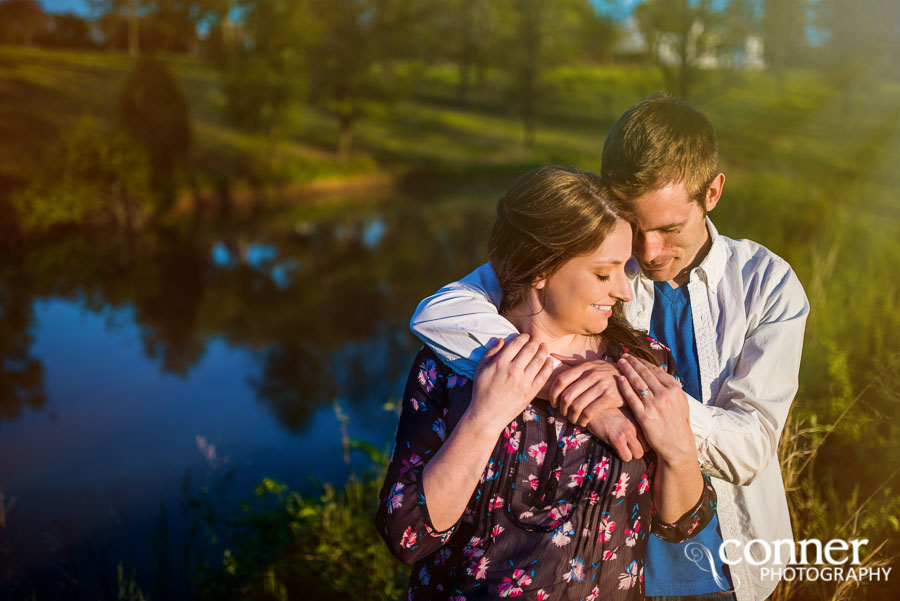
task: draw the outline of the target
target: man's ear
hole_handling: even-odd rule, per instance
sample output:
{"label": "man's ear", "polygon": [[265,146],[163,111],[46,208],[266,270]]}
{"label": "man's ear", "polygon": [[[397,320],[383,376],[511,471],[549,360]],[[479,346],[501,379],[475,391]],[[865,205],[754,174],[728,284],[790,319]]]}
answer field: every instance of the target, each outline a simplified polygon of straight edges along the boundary
{"label": "man's ear", "polygon": [[704,205],[707,212],[712,211],[716,206],[723,192],[725,181],[725,174],[720,172],[713,179],[709,186],[707,187],[704,201]]}

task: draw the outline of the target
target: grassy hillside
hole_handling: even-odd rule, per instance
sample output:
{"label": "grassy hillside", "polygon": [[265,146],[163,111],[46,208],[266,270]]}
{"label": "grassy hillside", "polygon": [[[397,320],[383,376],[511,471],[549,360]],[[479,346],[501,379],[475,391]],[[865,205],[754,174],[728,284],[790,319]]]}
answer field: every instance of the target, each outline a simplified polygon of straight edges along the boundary
{"label": "grassy hillside", "polygon": [[[535,148],[524,148],[520,123],[507,107],[503,74],[490,73],[467,107],[456,102],[455,71],[451,66],[429,69],[402,100],[374,106],[357,128],[353,155],[348,162],[337,161],[333,152],[338,130],[333,118],[303,106],[293,107],[284,136],[283,168],[276,178],[285,183],[382,171],[393,173],[425,172],[430,173],[517,172],[527,167],[550,162],[570,162],[589,169],[599,167],[599,151],[608,126],[622,110],[662,86],[656,70],[636,67],[566,67],[549,73]],[[733,179],[766,173],[774,176],[859,184],[864,180],[876,189],[897,187],[900,143],[896,134],[900,118],[900,83],[872,82],[860,89],[854,115],[843,116],[836,90],[822,83],[815,74],[797,73],[790,81],[787,97],[780,97],[767,74],[745,74],[723,92],[715,80],[711,85],[714,92],[694,100],[711,117],[719,132],[723,165]],[[115,122],[118,112],[118,97],[133,61],[126,56],[93,52],[66,52],[4,47],[0,49],[0,177],[20,179],[26,163],[38,161],[42,150],[83,114]],[[231,185],[266,181],[274,175],[267,172],[268,140],[264,135],[237,130],[222,122],[223,99],[218,73],[199,57],[172,56],[164,58],[179,79],[188,97],[195,130],[189,181],[203,188],[224,180]]]}

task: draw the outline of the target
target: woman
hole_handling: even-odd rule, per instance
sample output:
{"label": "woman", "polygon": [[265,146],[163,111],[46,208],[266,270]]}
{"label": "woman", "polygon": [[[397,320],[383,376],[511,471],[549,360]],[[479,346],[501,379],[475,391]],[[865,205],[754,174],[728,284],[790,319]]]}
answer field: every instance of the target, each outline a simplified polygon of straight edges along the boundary
{"label": "woman", "polygon": [[[481,359],[474,383],[452,373],[426,348],[415,359],[404,397],[396,444],[382,492],[376,523],[395,556],[414,566],[408,598],[465,600],[516,597],[531,599],[633,599],[642,597],[642,564],[648,530],[675,542],[699,532],[712,516],[716,496],[699,471],[685,396],[662,370],[674,371],[665,349],[628,327],[620,305],[632,297],[624,266],[631,253],[632,231],[624,209],[604,196],[598,177],[556,165],[535,170],[520,178],[498,203],[498,214],[490,238],[490,257],[504,293],[499,311],[523,333],[509,341],[498,341]],[[553,370],[550,354],[617,361],[630,379],[619,385],[656,457],[622,463],[610,449],[579,427],[557,417],[550,405],[536,398]],[[632,357],[639,356],[660,367],[649,368]]]}

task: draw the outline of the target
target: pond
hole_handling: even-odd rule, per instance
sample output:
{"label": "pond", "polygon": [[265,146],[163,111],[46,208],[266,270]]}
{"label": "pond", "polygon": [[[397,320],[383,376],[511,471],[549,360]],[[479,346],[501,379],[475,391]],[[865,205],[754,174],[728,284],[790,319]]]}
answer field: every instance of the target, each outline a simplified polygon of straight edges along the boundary
{"label": "pond", "polygon": [[485,244],[500,188],[485,183],[471,188],[410,190],[400,194],[361,194],[345,199],[310,200],[213,219],[184,218],[137,235],[70,235],[4,256],[0,264],[0,489],[7,512],[0,553],[10,555],[4,582],[20,591],[36,589],[43,597],[115,597],[115,567],[121,563],[151,595],[163,564],[169,578],[178,581],[177,561],[188,525],[180,504],[188,496],[213,490],[226,505],[249,495],[263,476],[312,494],[322,482],[342,483],[351,471],[368,470],[369,460],[356,450],[347,456],[345,438],[368,442],[380,450],[389,450],[398,418],[390,405],[400,397],[411,360],[420,345],[407,326],[416,303],[446,282],[459,278],[486,259]]}

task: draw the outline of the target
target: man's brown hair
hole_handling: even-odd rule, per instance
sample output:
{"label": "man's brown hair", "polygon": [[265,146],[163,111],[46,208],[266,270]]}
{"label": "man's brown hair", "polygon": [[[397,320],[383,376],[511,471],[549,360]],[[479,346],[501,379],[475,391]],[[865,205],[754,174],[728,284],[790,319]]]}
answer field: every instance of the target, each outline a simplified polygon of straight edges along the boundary
{"label": "man's brown hair", "polygon": [[706,190],[717,173],[718,165],[717,141],[713,126],[705,115],[684,101],[661,93],[655,93],[640,103],[629,108],[612,126],[603,146],[601,174],[607,184],[609,193],[626,202],[667,185],[684,182],[691,199],[700,203],[705,210],[704,199]]}

